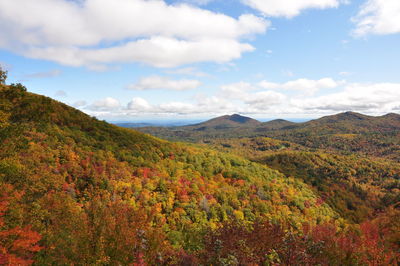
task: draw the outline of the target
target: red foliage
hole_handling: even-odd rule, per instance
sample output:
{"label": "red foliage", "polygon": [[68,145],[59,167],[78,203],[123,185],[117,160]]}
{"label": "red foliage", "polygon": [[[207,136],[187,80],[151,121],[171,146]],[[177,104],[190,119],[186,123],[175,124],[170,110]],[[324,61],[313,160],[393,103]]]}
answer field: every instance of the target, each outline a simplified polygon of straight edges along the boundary
{"label": "red foliage", "polygon": [[4,219],[4,215],[5,215],[8,209],[9,202],[8,201],[8,196],[3,192],[0,196],[0,265],[31,265],[33,262],[32,258],[33,254],[43,249],[37,244],[41,238],[40,234],[32,230],[30,226],[22,227],[17,226],[9,229]]}

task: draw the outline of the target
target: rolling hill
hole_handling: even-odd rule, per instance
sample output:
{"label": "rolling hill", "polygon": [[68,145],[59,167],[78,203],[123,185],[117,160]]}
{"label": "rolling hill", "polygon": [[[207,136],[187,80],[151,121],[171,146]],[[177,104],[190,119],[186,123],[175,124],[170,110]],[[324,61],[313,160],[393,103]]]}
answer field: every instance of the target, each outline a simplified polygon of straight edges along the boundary
{"label": "rolling hill", "polygon": [[322,198],[337,212],[343,217],[357,223],[370,219],[389,208],[396,206],[400,203],[400,164],[389,160],[364,158],[355,154],[351,155],[344,155],[330,154],[321,149],[317,151],[294,143],[261,137],[255,138],[225,139],[213,139],[207,144],[215,149],[240,155],[253,161],[266,165],[283,173],[288,177],[294,177],[302,180],[313,187],[318,195]]}
{"label": "rolling hill", "polygon": [[205,127],[199,130],[190,126],[180,127],[170,127],[160,128],[154,127],[138,128],[138,130],[166,139],[193,142],[202,142],[206,143],[213,139],[220,138],[268,137],[280,140],[287,141],[311,148],[328,150],[334,152],[345,154],[357,153],[366,156],[382,157],[398,161],[400,161],[400,115],[394,113],[376,117],[360,114],[353,112],[346,112],[335,115],[328,116],[302,123],[295,123],[280,119],[262,123],[253,123],[245,127],[226,128],[221,127],[217,130],[217,124],[212,127]]}
{"label": "rolling hill", "polygon": [[205,148],[197,148],[189,145],[167,142],[139,132],[114,126],[86,115],[75,109],[46,97],[27,92],[25,87],[19,84],[0,86],[0,189],[1,207],[0,211],[1,259],[10,263],[67,264],[79,262],[85,264],[126,264],[131,263],[168,264],[177,259],[183,258],[180,252],[199,255],[204,246],[203,236],[229,221],[236,221],[247,224],[257,220],[289,226],[290,230],[299,231],[304,223],[314,225],[336,219],[345,223],[328,205],[320,202],[318,196],[302,181],[289,178],[274,170],[239,157]]}
{"label": "rolling hill", "polygon": [[[274,167],[284,173],[233,154],[220,152],[210,148],[165,141],[134,130],[121,128],[89,116],[73,108],[49,98],[28,92],[22,84],[0,85],[0,264],[12,265],[174,265],[279,264],[283,265],[304,264],[338,265],[370,263],[394,264],[397,260],[396,244],[397,212],[395,208],[374,219],[357,225],[332,209],[319,193],[295,175],[290,177],[284,168]],[[235,116],[222,119],[230,124],[259,124],[253,121]],[[283,142],[278,144],[296,149],[299,145]],[[339,244],[348,242],[352,249],[349,253],[347,244]]]}
{"label": "rolling hill", "polygon": [[232,128],[243,127],[252,127],[261,124],[261,122],[251,118],[239,115],[240,114],[234,114],[232,115],[227,115],[215,118],[198,124],[193,125],[185,126],[185,128],[198,131],[201,131],[209,129],[223,130]]}

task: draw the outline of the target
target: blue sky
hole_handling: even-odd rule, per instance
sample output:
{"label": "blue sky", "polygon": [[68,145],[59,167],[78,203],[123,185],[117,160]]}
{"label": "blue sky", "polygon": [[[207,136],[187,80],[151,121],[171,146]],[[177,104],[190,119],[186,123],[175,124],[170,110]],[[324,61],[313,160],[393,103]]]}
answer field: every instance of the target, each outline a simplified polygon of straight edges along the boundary
{"label": "blue sky", "polygon": [[73,106],[91,115],[111,121],[140,121],[152,119],[184,119],[207,118],[225,114],[239,113],[257,118],[311,118],[350,110],[373,115],[400,111],[400,0],[229,0],[148,1],[144,0],[0,0],[0,65],[9,71],[9,82],[23,82],[30,91],[49,96]]}

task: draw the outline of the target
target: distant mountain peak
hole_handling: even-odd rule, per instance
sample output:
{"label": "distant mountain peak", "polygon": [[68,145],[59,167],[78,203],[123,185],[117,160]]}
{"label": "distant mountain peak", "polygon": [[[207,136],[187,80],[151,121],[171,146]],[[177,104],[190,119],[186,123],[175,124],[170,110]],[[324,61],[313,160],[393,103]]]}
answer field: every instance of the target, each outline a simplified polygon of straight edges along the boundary
{"label": "distant mountain peak", "polygon": [[348,121],[367,120],[373,118],[370,116],[359,113],[351,111],[346,111],[348,112],[343,112],[338,114],[327,116],[314,120],[315,121],[325,121],[329,122]]}
{"label": "distant mountain peak", "polygon": [[265,123],[273,123],[271,122],[278,123],[294,123],[284,119],[275,119],[267,122]]}
{"label": "distant mountain peak", "polygon": [[232,121],[243,124],[246,123],[251,122],[255,122],[253,121],[260,122],[252,118],[240,115],[241,114],[234,114],[232,115],[225,116],[231,121]]}
{"label": "distant mountain peak", "polygon": [[363,114],[351,111],[349,111],[339,114],[338,115],[338,116],[347,117],[360,118],[364,118],[368,117],[367,115],[363,115]]}
{"label": "distant mountain peak", "polygon": [[388,114],[381,116],[384,118],[385,118],[400,119],[400,114],[394,113],[388,113]]}
{"label": "distant mountain peak", "polygon": [[236,127],[251,126],[261,124],[259,121],[249,117],[243,116],[239,114],[233,114],[231,115],[226,115],[214,118],[198,124],[194,125],[191,126],[194,127],[201,127],[202,129],[207,128],[223,129],[224,128]]}

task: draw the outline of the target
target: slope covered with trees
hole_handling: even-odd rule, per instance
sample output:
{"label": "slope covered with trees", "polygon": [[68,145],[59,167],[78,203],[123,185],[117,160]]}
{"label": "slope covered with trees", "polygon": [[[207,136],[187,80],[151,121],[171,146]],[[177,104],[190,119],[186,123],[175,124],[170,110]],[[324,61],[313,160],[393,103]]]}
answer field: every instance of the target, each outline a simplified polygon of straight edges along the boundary
{"label": "slope covered with trees", "polygon": [[0,182],[2,199],[8,199],[2,215],[1,232],[5,234],[11,230],[24,230],[33,236],[23,253],[9,244],[1,243],[2,259],[10,262],[12,256],[33,260],[40,264],[67,264],[79,261],[89,264],[140,262],[156,263],[157,260],[168,261],[174,252],[181,250],[188,253],[202,250],[204,233],[219,227],[224,221],[237,220],[245,224],[260,219],[278,224],[288,224],[294,230],[299,230],[304,223],[314,224],[326,222],[339,216],[325,204],[320,203],[317,196],[300,180],[288,179],[278,172],[235,156],[181,144],[171,143],[134,131],[117,127],[90,117],[72,108],[48,98],[30,93],[21,84],[1,85],[0,92],[1,123],[0,140]]}
{"label": "slope covered with trees", "polygon": [[400,201],[400,164],[390,160],[378,159],[369,159],[361,156],[330,154],[322,149],[317,150],[308,148],[294,143],[267,138],[259,137],[255,138],[225,139],[212,139],[207,144],[221,151],[234,153],[277,170],[289,177],[299,178],[314,188],[316,192],[323,199],[336,211],[343,217],[354,222],[360,222],[373,217],[390,206],[396,206]]}
{"label": "slope covered with trees", "polygon": [[299,144],[308,148],[321,149],[331,152],[346,154],[350,154],[357,153],[366,156],[382,157],[397,161],[399,161],[400,155],[400,115],[393,113],[377,117],[364,115],[352,112],[347,112],[339,114],[320,118],[303,123],[295,123],[280,119],[262,123],[252,124],[242,127],[232,127],[228,128],[224,127],[202,127],[200,131],[199,128],[193,126],[175,127],[151,127],[139,128],[138,130],[166,139],[193,142],[208,142],[214,139],[227,138],[260,137],[267,137]]}
{"label": "slope covered with trees", "polygon": [[[395,237],[389,241],[385,233],[377,233],[381,224],[393,231],[395,227],[388,222],[372,223],[360,226],[349,223],[330,207],[301,179],[286,176],[265,166],[234,155],[184,144],[167,142],[139,132],[114,126],[86,115],[75,109],[46,97],[27,92],[22,84],[0,85],[0,264],[43,265],[156,265],[195,265],[202,264],[229,265],[255,263],[266,264],[287,264],[295,260],[304,264],[317,263],[342,263],[350,261],[360,264],[376,261],[395,264],[398,255],[393,248],[396,243]],[[260,247],[254,251],[254,234],[260,234]],[[325,242],[327,238],[340,239],[344,243]],[[231,249],[232,243],[240,244],[241,249]],[[376,254],[380,256],[371,258],[368,254]],[[384,216],[381,221],[392,220]]]}

